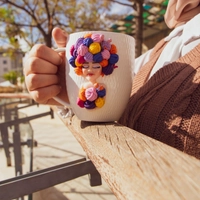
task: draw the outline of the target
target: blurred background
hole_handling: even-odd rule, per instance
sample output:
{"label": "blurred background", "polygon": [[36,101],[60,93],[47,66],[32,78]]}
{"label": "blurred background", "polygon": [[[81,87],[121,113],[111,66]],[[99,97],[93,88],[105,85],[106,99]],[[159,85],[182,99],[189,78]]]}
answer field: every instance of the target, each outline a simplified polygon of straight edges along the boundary
{"label": "blurred background", "polygon": [[0,82],[9,81],[3,84],[10,87],[11,92],[13,85],[18,84],[20,90],[24,80],[22,70],[22,59],[35,43],[43,43],[50,47],[55,47],[51,34],[54,27],[60,27],[64,30],[69,33],[86,30],[101,30],[125,33],[134,37],[136,41],[136,57],[137,57],[155,45],[159,40],[167,35],[169,31],[164,22],[164,16],[168,2],[168,0],[92,0],[75,0],[71,1],[67,0],[21,0],[17,1],[11,0],[0,0]]}

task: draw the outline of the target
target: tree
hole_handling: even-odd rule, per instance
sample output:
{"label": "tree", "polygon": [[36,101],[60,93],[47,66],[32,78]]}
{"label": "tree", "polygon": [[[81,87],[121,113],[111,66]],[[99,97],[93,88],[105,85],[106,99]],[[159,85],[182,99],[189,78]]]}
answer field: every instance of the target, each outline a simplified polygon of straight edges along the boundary
{"label": "tree", "polygon": [[86,2],[83,0],[73,0],[75,1],[67,0],[22,0],[18,1],[12,0],[0,0],[0,21],[2,25],[6,26],[5,34],[1,34],[1,37],[9,36],[11,44],[15,44],[16,47],[19,46],[19,41],[20,37],[24,41],[31,47],[36,43],[40,42],[44,42],[47,46],[52,47],[52,38],[51,34],[54,27],[58,26],[64,29],[70,33],[75,31],[105,29],[107,23],[102,18],[102,13],[109,9],[110,3],[104,0],[100,1],[96,0],[89,0]]}
{"label": "tree", "polygon": [[17,78],[22,76],[17,72],[12,70],[13,71],[6,72],[8,73],[3,74],[3,78],[6,80],[10,81],[11,83],[16,85],[17,83]]}
{"label": "tree", "polygon": [[[137,29],[135,34],[134,36],[136,44],[136,47],[135,54],[137,58],[142,53],[143,35],[143,8],[144,0],[127,0],[126,3],[124,1],[114,0],[108,0],[106,1],[112,2],[117,4],[122,5],[129,7],[131,7],[133,10],[134,14],[136,18],[136,25]],[[110,16],[111,18],[113,17],[111,16]]]}
{"label": "tree", "polygon": [[136,44],[136,51],[135,53],[137,58],[140,54],[141,56],[142,51],[143,37],[143,6],[144,0],[136,0],[134,5],[136,12],[136,17],[137,15],[136,22],[136,27],[138,27],[135,34]]}
{"label": "tree", "polygon": [[[142,52],[143,36],[143,32],[144,28],[151,29],[160,29],[153,25],[160,22],[163,20],[165,10],[166,10],[168,4],[168,0],[161,0],[157,1],[147,0],[109,0],[107,1],[111,2],[132,8],[132,14],[123,18],[120,18],[119,22],[120,21],[128,22],[126,21],[127,19],[129,24],[132,22],[130,22],[134,17],[135,23],[135,33],[132,32],[130,27],[130,34],[135,38],[136,44],[136,57],[140,56]],[[149,9],[153,7],[157,9]],[[149,15],[151,19],[147,19]],[[112,18],[114,16],[108,16]],[[152,22],[148,24],[148,21]],[[158,9],[156,8],[160,8],[160,10]],[[118,30],[114,28],[114,29],[118,31]],[[127,18],[130,17],[130,19]]]}

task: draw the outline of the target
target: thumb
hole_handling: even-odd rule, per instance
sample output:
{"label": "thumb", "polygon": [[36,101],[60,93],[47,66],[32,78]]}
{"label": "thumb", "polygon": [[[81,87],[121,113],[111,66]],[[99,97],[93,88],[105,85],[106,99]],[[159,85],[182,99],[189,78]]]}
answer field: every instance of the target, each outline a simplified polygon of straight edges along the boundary
{"label": "thumb", "polygon": [[67,43],[68,34],[64,31],[62,29],[55,27],[57,28],[54,28],[52,32],[52,36],[58,48],[65,47]]}

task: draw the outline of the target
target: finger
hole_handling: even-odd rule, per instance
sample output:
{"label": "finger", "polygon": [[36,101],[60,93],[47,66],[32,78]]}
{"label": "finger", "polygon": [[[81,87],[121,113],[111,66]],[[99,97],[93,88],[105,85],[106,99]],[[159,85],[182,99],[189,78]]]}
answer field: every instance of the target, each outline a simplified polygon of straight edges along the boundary
{"label": "finger", "polygon": [[29,66],[28,67],[24,67],[24,75],[26,75],[26,76],[30,74],[56,74],[57,72],[57,66],[51,63],[36,57],[31,57],[25,61],[25,66]]}
{"label": "finger", "polygon": [[32,57],[36,57],[51,63],[55,65],[60,65],[62,63],[62,59],[59,54],[54,51],[54,50],[50,48],[45,45],[41,44],[37,44],[35,45],[34,45],[30,52],[28,57],[27,59],[31,58]]}
{"label": "finger", "polygon": [[52,99],[53,96],[57,96],[60,92],[61,88],[57,85],[52,85],[47,87],[36,89],[38,90],[31,91],[29,92],[33,99],[37,102],[43,104],[50,104],[59,105],[56,101]]}
{"label": "finger", "polygon": [[52,32],[52,36],[55,42],[58,47],[58,48],[65,47],[67,43],[67,40],[68,36],[66,32],[61,29],[56,27],[57,28],[54,28]]}
{"label": "finger", "polygon": [[37,90],[37,89],[45,87],[48,87],[52,85],[58,84],[59,80],[58,81],[58,77],[57,75],[53,75],[37,74],[28,74],[30,75],[26,76],[26,84],[29,91]]}

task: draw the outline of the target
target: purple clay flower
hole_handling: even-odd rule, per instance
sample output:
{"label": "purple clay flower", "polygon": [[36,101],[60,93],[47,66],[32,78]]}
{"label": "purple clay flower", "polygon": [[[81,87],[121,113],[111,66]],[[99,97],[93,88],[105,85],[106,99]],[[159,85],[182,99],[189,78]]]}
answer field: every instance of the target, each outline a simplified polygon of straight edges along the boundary
{"label": "purple clay flower", "polygon": [[82,37],[83,38],[79,38],[76,42],[75,46],[74,46],[76,50],[78,49],[81,44],[83,44],[83,42],[84,38]]}
{"label": "purple clay flower", "polygon": [[90,45],[91,43],[92,45],[93,41],[91,38],[84,38],[83,43],[85,46],[89,47]]}
{"label": "purple clay flower", "polygon": [[108,60],[110,64],[114,64],[118,62],[119,58],[120,57],[116,54],[111,54],[109,60]]}
{"label": "purple clay flower", "polygon": [[104,97],[106,95],[106,91],[105,88],[101,90],[98,88],[97,89],[97,93],[98,97]]}
{"label": "purple clay flower", "polygon": [[110,65],[106,65],[108,66],[102,68],[102,72],[106,75],[108,75],[112,74],[112,73],[114,69],[114,65],[108,64]]}
{"label": "purple clay flower", "polygon": [[84,107],[87,109],[94,109],[96,107],[95,102],[96,101],[91,101],[93,102],[86,100],[84,104]]}
{"label": "purple clay flower", "polygon": [[93,61],[96,63],[100,63],[103,59],[102,54],[100,53],[96,53],[98,54],[94,54],[93,57]]}
{"label": "purple clay flower", "polygon": [[75,68],[76,67],[75,62],[75,57],[71,57],[69,60],[70,65]]}

